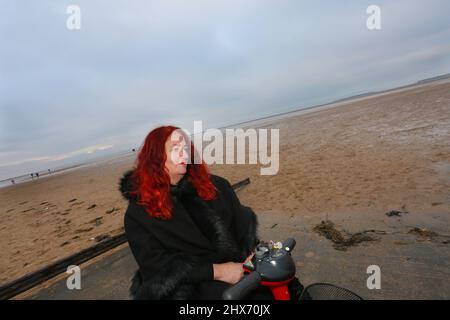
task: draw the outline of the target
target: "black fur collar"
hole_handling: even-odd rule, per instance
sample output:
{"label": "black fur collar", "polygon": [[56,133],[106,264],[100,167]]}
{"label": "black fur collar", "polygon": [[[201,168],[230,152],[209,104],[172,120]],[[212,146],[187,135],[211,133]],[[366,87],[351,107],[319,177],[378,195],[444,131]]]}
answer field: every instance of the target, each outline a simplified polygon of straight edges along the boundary
{"label": "black fur collar", "polygon": [[133,170],[128,170],[130,171],[125,172],[119,182],[119,190],[124,198],[128,200],[135,199],[136,199],[136,196],[130,194],[130,191],[134,191],[134,186],[132,180],[132,178]]}

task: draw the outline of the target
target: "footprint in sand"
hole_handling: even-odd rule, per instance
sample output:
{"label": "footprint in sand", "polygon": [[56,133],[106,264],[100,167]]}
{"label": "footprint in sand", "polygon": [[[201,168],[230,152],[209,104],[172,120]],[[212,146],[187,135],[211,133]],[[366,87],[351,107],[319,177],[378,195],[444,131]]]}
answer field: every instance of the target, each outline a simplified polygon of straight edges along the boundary
{"label": "footprint in sand", "polygon": [[119,208],[114,207],[110,210],[108,210],[107,209],[106,214],[110,214],[116,211],[118,211],[121,209]]}
{"label": "footprint in sand", "polygon": [[66,230],[62,232],[58,234],[57,233],[57,237],[60,238],[64,236],[67,231],[68,230]]}
{"label": "footprint in sand", "polygon": [[49,209],[50,208],[46,207],[44,209],[37,211],[35,211],[35,215],[39,215],[44,213],[48,211]]}
{"label": "footprint in sand", "polygon": [[94,204],[90,206],[86,209],[89,210],[94,208],[98,205]]}
{"label": "footprint in sand", "polygon": [[103,223],[102,219],[104,218],[102,217],[98,217],[94,219],[88,222],[91,223],[95,223],[95,226],[98,226],[102,224]]}
{"label": "footprint in sand", "polygon": [[74,232],[76,233],[88,232],[94,229],[93,227],[89,227],[91,228],[79,229]]}

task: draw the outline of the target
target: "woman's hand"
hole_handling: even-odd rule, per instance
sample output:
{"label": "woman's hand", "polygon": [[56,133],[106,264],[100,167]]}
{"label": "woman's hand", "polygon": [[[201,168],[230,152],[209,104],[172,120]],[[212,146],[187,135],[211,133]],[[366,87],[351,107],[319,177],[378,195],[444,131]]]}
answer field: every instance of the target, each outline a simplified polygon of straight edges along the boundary
{"label": "woman's hand", "polygon": [[248,261],[251,260],[255,253],[254,251],[245,259],[246,260],[242,263],[229,262],[220,264],[213,264],[214,276],[214,280],[218,280],[226,282],[231,284],[235,284],[243,278],[244,274],[243,264]]}
{"label": "woman's hand", "polygon": [[214,280],[218,280],[234,285],[242,279],[244,274],[243,263],[227,262],[228,263],[217,264],[213,264],[214,276]]}

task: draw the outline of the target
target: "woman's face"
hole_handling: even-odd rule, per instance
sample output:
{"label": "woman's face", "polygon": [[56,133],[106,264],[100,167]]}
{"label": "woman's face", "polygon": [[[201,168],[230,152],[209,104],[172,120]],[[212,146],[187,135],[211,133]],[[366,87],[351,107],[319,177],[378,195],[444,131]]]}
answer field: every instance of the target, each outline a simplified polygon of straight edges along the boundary
{"label": "woman's face", "polygon": [[183,176],[186,172],[187,164],[189,157],[189,146],[187,146],[184,136],[176,129],[167,140],[165,144],[166,157],[166,161],[165,166],[169,173],[170,178],[172,184],[176,184]]}

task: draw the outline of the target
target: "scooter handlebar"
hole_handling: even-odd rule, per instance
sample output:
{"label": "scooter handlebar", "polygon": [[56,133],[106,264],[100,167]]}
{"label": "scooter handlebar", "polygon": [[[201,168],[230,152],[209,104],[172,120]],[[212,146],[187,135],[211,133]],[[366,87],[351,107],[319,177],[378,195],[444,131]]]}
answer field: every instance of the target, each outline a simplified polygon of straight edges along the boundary
{"label": "scooter handlebar", "polygon": [[245,297],[255,289],[259,286],[262,279],[258,272],[252,272],[246,276],[239,282],[229,288],[225,290],[222,296],[224,300],[239,300]]}
{"label": "scooter handlebar", "polygon": [[283,247],[286,248],[286,247],[290,249],[289,250],[287,250],[291,252],[294,248],[296,244],[296,243],[295,239],[291,238],[289,238],[284,241],[283,242]]}

